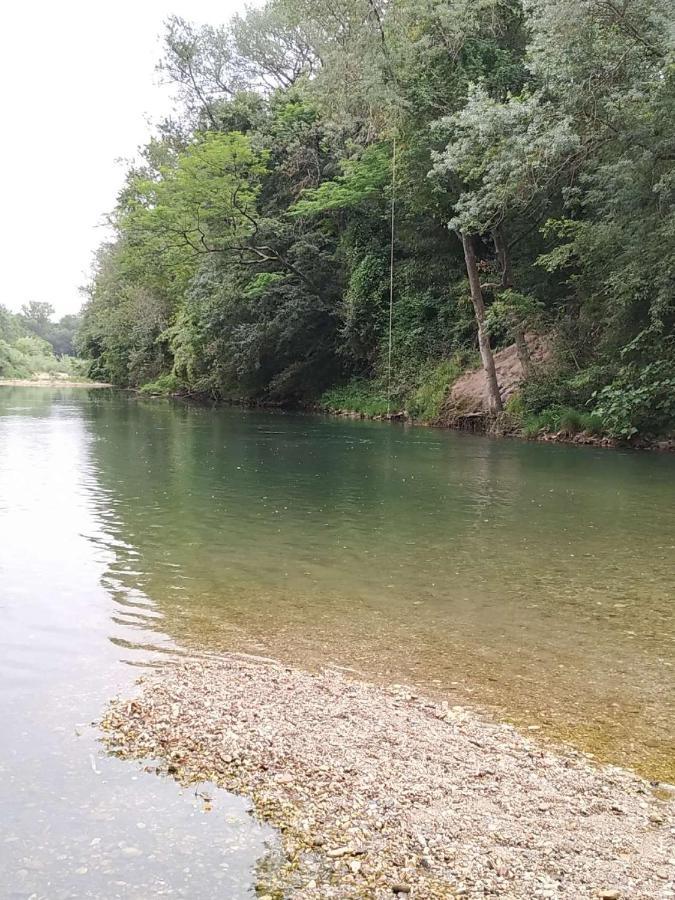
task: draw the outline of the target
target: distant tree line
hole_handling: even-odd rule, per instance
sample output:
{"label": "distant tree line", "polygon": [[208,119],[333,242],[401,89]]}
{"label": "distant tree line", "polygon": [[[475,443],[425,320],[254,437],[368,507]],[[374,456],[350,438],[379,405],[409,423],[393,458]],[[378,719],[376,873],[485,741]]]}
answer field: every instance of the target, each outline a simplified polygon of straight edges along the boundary
{"label": "distant tree line", "polygon": [[[178,17],[167,22],[160,73],[176,87],[177,106],[130,168],[111,217],[115,238],[100,248],[84,311],[79,346],[91,361],[91,374],[119,384],[285,403],[309,402],[338,392],[344,403],[369,408],[388,391],[393,405],[433,419],[454,377],[479,359],[487,374],[490,407],[496,416],[505,405],[493,362],[495,349],[514,343],[527,377],[511,415],[552,422],[565,410],[589,416],[602,431],[624,437],[670,432],[675,420],[675,173],[675,70],[672,41],[675,13],[664,0],[295,0],[272,0],[223,26],[197,27]],[[526,335],[545,333],[554,357],[545,365],[532,364]],[[392,193],[394,197],[392,352],[389,368],[389,311]]]}
{"label": "distant tree line", "polygon": [[75,344],[81,320],[79,315],[66,315],[56,322],[52,321],[55,311],[50,303],[39,301],[31,301],[23,306],[20,313],[12,313],[0,304],[0,378],[27,378],[39,372],[53,373],[61,372],[74,374],[80,370],[74,359],[76,352]]}

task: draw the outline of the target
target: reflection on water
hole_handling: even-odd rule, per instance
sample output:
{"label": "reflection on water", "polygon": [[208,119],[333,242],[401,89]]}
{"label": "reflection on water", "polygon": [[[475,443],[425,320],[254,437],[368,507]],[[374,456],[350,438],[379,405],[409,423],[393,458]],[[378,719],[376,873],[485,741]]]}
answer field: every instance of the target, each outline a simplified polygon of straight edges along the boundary
{"label": "reflection on water", "polygon": [[502,714],[653,774],[674,779],[675,639],[673,617],[675,461],[674,457],[499,441],[424,429],[405,429],[381,424],[200,407],[97,395],[86,409],[99,476],[109,494],[110,529],[121,544],[110,570],[109,590],[149,597],[164,617],[163,628],[177,640],[279,656],[306,665],[333,663],[389,679],[408,679],[494,707]]}
{"label": "reflection on water", "polygon": [[105,583],[120,554],[128,561],[137,553],[130,541],[119,539],[125,524],[117,518],[110,492],[101,485],[91,454],[92,437],[86,414],[87,393],[0,388],[0,809],[0,895],[4,898],[146,898],[150,896],[213,896],[215,890],[235,899],[252,896],[253,867],[265,850],[271,834],[255,825],[244,801],[207,786],[203,789],[214,799],[213,812],[206,813],[202,797],[130,764],[101,755],[91,720],[99,716],[107,699],[118,690],[129,690],[141,665],[151,664],[158,653],[170,652],[172,644],[158,627],[158,612],[140,590],[117,585],[114,597]]}
{"label": "reflection on water", "polygon": [[[370,423],[187,406],[99,392],[69,394],[53,403],[54,392],[15,389],[2,395],[7,428],[34,448],[17,454],[9,475],[13,497],[29,506],[25,515],[0,509],[0,523],[27,558],[12,563],[14,608],[34,610],[32,643],[23,633],[12,640],[24,649],[11,660],[3,645],[4,680],[24,678],[29,651],[53,667],[64,653],[75,685],[84,685],[79,666],[105,671],[86,716],[72,712],[71,722],[94,717],[109,690],[112,663],[167,652],[166,634],[179,644],[225,648],[275,656],[304,665],[336,664],[389,680],[407,680],[494,708],[501,714],[653,775],[675,782],[675,637],[673,619],[675,457],[536,445]],[[64,512],[40,523],[40,490],[31,484],[34,472],[51,483],[46,496]],[[96,781],[85,754],[81,777]],[[70,445],[58,425],[71,422]],[[24,493],[18,477],[31,482]]]}

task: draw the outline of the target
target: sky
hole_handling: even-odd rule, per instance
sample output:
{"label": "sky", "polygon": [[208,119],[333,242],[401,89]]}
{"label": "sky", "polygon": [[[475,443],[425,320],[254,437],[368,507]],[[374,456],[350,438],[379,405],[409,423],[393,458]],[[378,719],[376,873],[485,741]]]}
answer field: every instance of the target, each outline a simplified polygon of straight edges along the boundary
{"label": "sky", "polygon": [[106,236],[103,216],[112,209],[125,172],[122,160],[131,158],[152,132],[149,121],[158,120],[172,108],[170,88],[159,85],[155,65],[161,54],[160,37],[165,19],[174,13],[194,22],[220,24],[245,7],[244,0],[118,0],[108,3],[85,0],[39,0],[13,0],[3,10],[3,47],[0,56],[0,100],[4,131],[0,140],[0,170],[3,182],[0,197],[0,304],[16,311],[29,300],[49,301],[56,308],[56,317],[77,311],[84,300],[78,289],[88,281],[93,251]]}

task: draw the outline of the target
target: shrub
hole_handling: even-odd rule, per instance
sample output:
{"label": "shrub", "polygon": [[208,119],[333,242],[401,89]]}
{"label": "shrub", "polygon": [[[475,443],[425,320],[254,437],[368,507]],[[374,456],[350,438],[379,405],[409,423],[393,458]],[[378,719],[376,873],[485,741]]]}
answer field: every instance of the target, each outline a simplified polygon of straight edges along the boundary
{"label": "shrub", "polygon": [[181,390],[184,386],[178,377],[173,373],[168,373],[160,376],[155,380],[142,385],[140,389],[142,393],[153,395],[162,395],[166,396],[177,393]]}
{"label": "shrub", "polygon": [[624,366],[614,380],[594,395],[595,404],[593,414],[603,420],[609,434],[629,441],[637,435],[658,436],[672,432],[675,416],[675,372],[673,359],[666,357],[643,367],[636,363]]}
{"label": "shrub", "polygon": [[520,393],[524,408],[531,413],[538,414],[547,409],[560,408],[583,410],[594,395],[612,379],[614,372],[604,366],[594,365],[578,370],[570,371],[564,368],[550,367],[537,372],[522,385]]}

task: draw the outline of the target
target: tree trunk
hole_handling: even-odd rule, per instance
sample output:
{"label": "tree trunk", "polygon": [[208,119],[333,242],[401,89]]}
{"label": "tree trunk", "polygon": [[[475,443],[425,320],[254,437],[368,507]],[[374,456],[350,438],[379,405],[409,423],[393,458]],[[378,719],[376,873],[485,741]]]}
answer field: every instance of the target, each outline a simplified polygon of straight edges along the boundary
{"label": "tree trunk", "polygon": [[[507,289],[513,287],[513,279],[509,252],[500,227],[499,226],[492,231],[496,256],[501,275],[501,289]],[[522,370],[524,378],[528,378],[531,373],[531,358],[524,331],[521,323],[515,322],[512,329],[518,357]]]}
{"label": "tree trunk", "polygon": [[513,282],[510,258],[507,247],[502,234],[501,228],[499,225],[492,233],[495,252],[501,275],[501,285],[502,289],[513,287]]}
{"label": "tree trunk", "polygon": [[522,370],[524,379],[530,378],[531,373],[531,358],[524,331],[521,327],[514,328],[514,335],[517,354]]}
{"label": "tree trunk", "polygon": [[485,326],[485,308],[478,270],[475,249],[475,236],[462,232],[461,237],[470,289],[471,297],[478,329],[478,337],[480,353],[486,375],[489,408],[492,413],[500,412],[503,408],[493,355],[490,347],[489,338]]}

